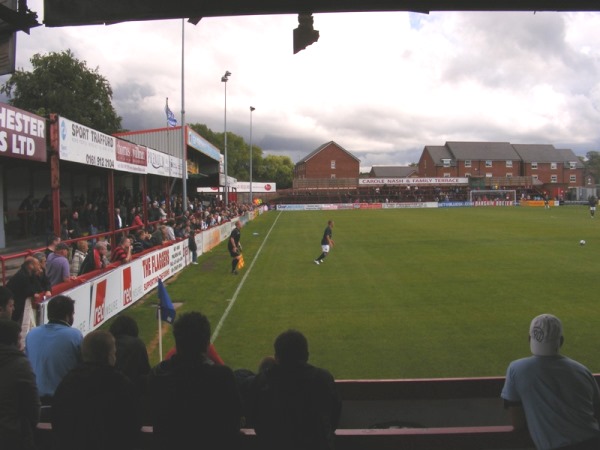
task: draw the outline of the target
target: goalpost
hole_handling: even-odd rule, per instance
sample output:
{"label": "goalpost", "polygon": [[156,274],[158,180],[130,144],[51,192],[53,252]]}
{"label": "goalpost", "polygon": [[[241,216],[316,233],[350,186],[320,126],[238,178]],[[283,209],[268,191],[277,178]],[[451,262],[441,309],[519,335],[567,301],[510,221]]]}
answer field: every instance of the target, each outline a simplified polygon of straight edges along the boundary
{"label": "goalpost", "polygon": [[469,198],[470,202],[477,202],[488,201],[492,202],[499,201],[506,201],[516,203],[516,194],[517,196],[516,190],[471,190],[469,194]]}

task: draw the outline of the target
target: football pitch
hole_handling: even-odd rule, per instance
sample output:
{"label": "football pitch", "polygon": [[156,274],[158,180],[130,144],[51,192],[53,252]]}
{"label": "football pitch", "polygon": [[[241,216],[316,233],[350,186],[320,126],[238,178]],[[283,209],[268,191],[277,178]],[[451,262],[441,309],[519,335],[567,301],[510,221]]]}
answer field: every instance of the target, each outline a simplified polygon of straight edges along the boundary
{"label": "football pitch", "polygon": [[[582,362],[594,372],[600,372],[600,339],[598,285],[600,262],[600,216],[592,220],[585,206],[563,206],[550,209],[513,207],[285,212],[269,211],[248,224],[242,229],[245,265],[238,276],[230,276],[230,260],[225,243],[199,258],[199,266],[190,266],[166,285],[173,302],[179,302],[178,313],[195,310],[205,313],[211,321],[216,348],[229,367],[255,370],[262,356],[273,354],[272,344],[278,333],[296,327],[308,337],[311,363],[329,369],[337,379],[374,379],[503,376],[510,360],[529,355],[527,336],[530,320],[540,313],[552,313],[562,319],[565,333],[564,354]],[[127,311],[140,325],[141,336],[149,345],[152,361],[157,362],[155,311],[147,306],[156,298],[155,294]],[[328,219],[334,220],[333,238],[336,244],[323,264],[315,265],[313,261],[320,253],[320,241]],[[173,343],[169,330],[163,341],[166,351]]]}

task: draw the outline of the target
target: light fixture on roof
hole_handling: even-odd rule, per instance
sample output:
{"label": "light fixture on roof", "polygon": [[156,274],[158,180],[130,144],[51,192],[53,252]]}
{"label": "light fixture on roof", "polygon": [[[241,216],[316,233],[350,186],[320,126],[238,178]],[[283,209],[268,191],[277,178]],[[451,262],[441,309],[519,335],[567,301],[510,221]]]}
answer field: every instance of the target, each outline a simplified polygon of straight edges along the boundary
{"label": "light fixture on roof", "polygon": [[304,49],[308,46],[318,41],[319,37],[319,30],[314,30],[313,25],[314,22],[312,13],[300,13],[298,16],[299,27],[293,30],[293,53],[295,54]]}

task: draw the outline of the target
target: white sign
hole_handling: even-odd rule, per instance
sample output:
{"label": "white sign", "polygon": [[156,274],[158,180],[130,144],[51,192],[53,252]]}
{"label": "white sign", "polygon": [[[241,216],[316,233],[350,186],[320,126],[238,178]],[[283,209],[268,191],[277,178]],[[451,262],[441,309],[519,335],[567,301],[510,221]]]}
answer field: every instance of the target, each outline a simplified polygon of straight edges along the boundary
{"label": "white sign", "polygon": [[147,165],[146,170],[148,174],[150,174],[169,177],[170,173],[170,160],[169,155],[149,148],[147,148]]}
{"label": "white sign", "polygon": [[60,159],[98,167],[113,169],[115,168],[115,154],[116,138],[71,121],[59,116],[59,153]]}
{"label": "white sign", "polygon": [[359,178],[359,186],[364,187],[364,186],[403,185],[468,185],[468,177],[454,177],[432,178],[415,178],[407,177],[405,178]]}

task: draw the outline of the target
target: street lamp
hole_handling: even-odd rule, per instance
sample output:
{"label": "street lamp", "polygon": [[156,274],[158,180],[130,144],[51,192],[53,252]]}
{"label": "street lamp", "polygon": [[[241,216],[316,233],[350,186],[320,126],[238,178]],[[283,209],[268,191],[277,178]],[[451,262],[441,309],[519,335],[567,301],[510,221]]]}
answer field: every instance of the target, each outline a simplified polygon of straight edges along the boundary
{"label": "street lamp", "polygon": [[227,148],[227,82],[232,73],[227,70],[221,80],[224,84],[224,97],[225,101],[224,106],[224,167],[225,183],[224,190],[225,202],[225,206],[228,206],[228,187]]}
{"label": "street lamp", "polygon": [[250,140],[249,138],[250,144],[250,155],[249,178],[249,202],[252,206],[253,201],[252,184],[252,174],[253,176],[252,161],[253,152],[252,145],[252,116],[253,110],[254,112],[256,108],[250,106]]}

